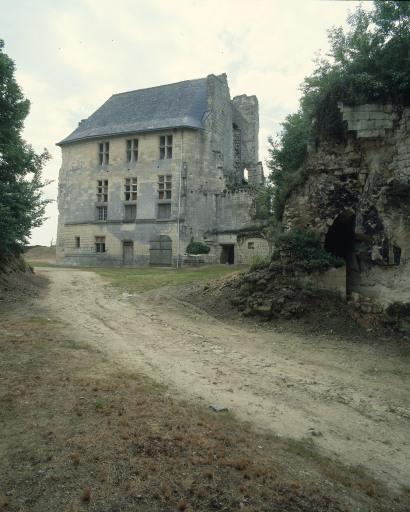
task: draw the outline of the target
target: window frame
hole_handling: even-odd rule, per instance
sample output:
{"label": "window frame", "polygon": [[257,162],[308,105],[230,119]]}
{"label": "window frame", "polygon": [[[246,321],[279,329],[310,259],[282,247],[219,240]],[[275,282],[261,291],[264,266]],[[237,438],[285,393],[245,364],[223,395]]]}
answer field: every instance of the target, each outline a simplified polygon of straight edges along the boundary
{"label": "window frame", "polygon": [[109,164],[109,156],[110,142],[108,141],[102,141],[98,143],[98,144],[99,166],[104,166]]}
{"label": "window frame", "polygon": [[172,159],[173,147],[173,135],[171,134],[166,134],[164,135],[160,135],[159,138],[159,159],[161,160]]}
{"label": "window frame", "polygon": [[[167,220],[171,219],[172,212],[171,207],[171,203],[169,202],[159,202],[157,206],[157,220]],[[165,217],[161,216],[160,215],[160,210],[166,208],[164,207],[169,207],[169,215]]]}
{"label": "window frame", "polygon": [[108,196],[109,186],[108,179],[100,179],[102,180],[97,180],[97,195],[96,193],[97,199],[97,203],[107,203],[108,201]]}
{"label": "window frame", "polygon": [[104,236],[95,236],[95,252],[98,253],[103,253],[107,252],[106,249],[106,237]]}
{"label": "window frame", "polygon": [[96,220],[102,222],[103,222],[107,221],[108,217],[108,206],[106,205],[97,205],[96,208]]}
{"label": "window frame", "polygon": [[173,175],[170,174],[166,175],[158,175],[158,200],[161,201],[171,201],[172,199],[172,176]]}
{"label": "window frame", "polygon": [[139,140],[138,138],[134,138],[132,139],[126,139],[126,159],[127,163],[134,163],[138,162],[139,152]]}
{"label": "window frame", "polygon": [[138,193],[138,178],[136,177],[125,177],[124,180],[124,201],[129,202],[135,202],[137,201]]}
{"label": "window frame", "polygon": [[[124,205],[124,222],[133,222],[136,220],[137,216],[137,207],[136,203],[130,203],[132,204],[127,203],[125,204]],[[133,208],[135,208],[135,215],[131,217],[131,215],[128,219],[126,212],[128,212],[126,211]]]}

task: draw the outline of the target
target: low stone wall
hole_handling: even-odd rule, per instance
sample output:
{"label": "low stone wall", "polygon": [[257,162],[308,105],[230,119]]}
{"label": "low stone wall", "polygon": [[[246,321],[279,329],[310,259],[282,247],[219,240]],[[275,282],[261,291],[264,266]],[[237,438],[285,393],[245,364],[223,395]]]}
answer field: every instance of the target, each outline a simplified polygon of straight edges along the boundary
{"label": "low stone wall", "polygon": [[347,277],[346,272],[346,267],[344,266],[339,268],[332,268],[324,272],[316,272],[300,278],[301,282],[306,286],[311,286],[317,289],[322,290],[330,290],[338,292],[341,296],[341,297],[346,298],[346,281]]}

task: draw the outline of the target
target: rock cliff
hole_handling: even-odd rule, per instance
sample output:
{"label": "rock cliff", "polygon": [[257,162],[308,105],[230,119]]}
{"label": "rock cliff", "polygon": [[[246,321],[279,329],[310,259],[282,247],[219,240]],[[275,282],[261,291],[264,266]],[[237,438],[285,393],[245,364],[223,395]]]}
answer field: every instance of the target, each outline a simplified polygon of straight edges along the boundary
{"label": "rock cliff", "polygon": [[293,227],[308,228],[319,233],[327,250],[346,259],[347,281],[347,295],[365,312],[380,312],[393,304],[400,303],[404,305],[410,302],[410,109],[394,105],[373,105],[368,104],[354,107],[339,106],[346,130],[344,141],[321,140],[312,145],[307,161],[302,171],[305,177],[304,183],[291,194],[285,207],[283,222],[286,230]]}

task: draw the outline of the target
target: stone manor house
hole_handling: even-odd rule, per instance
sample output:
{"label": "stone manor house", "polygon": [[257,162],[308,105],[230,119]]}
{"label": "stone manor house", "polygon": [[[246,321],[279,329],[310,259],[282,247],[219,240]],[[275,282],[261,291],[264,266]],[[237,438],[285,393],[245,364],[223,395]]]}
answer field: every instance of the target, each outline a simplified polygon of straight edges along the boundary
{"label": "stone manor house", "polygon": [[[254,255],[266,256],[269,252],[268,243],[258,231],[255,216],[255,193],[264,180],[262,165],[258,160],[258,136],[259,126],[258,103],[256,96],[241,95],[231,99],[226,74],[161,86],[115,94],[87,119],[81,121],[76,129],[58,144],[62,151],[62,164],[59,177],[57,256],[58,262],[70,265],[181,265],[198,259],[210,263],[249,263]],[[186,254],[186,249],[191,240],[208,244],[209,254],[193,257]],[[247,169],[247,182],[243,179]]]}

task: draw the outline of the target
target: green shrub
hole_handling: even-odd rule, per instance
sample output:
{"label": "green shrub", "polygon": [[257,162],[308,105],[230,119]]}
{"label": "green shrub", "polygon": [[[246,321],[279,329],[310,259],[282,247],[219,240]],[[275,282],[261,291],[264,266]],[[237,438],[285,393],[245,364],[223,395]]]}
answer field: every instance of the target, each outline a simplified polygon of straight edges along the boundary
{"label": "green shrub", "polygon": [[332,255],[325,250],[317,234],[308,230],[303,230],[295,229],[278,236],[275,242],[275,250],[272,256],[272,262],[277,263],[281,262],[285,259],[288,265],[293,267],[294,269],[309,273],[317,271],[325,271],[333,267],[339,267],[344,265],[344,260]]}
{"label": "green shrub", "polygon": [[204,243],[202,242],[196,241],[192,238],[186,250],[187,253],[193,255],[204,254],[208,254],[210,251],[210,247]]}
{"label": "green shrub", "polygon": [[270,262],[270,258],[257,255],[252,257],[251,262],[250,271],[260,270],[261,269],[266,268],[269,266]]}
{"label": "green shrub", "polygon": [[282,181],[275,191],[273,202],[273,208],[276,220],[281,221],[282,220],[285,207],[287,201],[294,190],[301,186],[306,182],[307,178],[307,173],[302,169],[296,171],[285,176]]}

